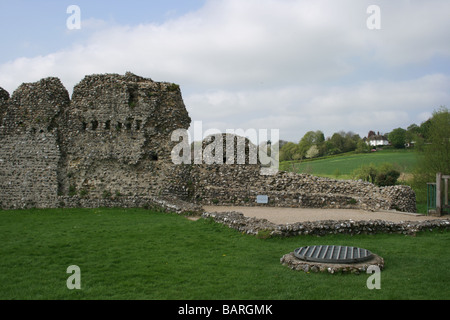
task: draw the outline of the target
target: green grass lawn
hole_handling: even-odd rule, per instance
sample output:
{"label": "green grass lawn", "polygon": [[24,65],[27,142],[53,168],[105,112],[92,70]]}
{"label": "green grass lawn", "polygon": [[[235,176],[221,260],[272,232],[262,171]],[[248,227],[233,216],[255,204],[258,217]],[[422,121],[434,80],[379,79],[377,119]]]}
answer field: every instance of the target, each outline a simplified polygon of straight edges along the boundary
{"label": "green grass lawn", "polygon": [[[353,178],[352,172],[364,165],[372,164],[379,166],[385,163],[389,163],[393,164],[399,169],[402,174],[398,182],[400,184],[411,185],[412,173],[417,163],[417,155],[415,151],[411,149],[405,149],[401,150],[395,149],[386,149],[381,151],[359,154],[353,153],[328,157],[323,159],[311,160],[300,162],[284,162],[280,163],[280,170],[284,170],[299,173],[306,173],[321,177],[325,177],[335,179],[345,179],[349,180]],[[427,211],[426,196],[426,190],[427,186],[423,185],[420,189],[416,186],[413,188],[417,196],[417,212],[425,215]]]}
{"label": "green grass lawn", "polygon": [[293,169],[291,165],[284,163],[280,164],[282,169],[303,173],[303,172],[325,177],[329,177],[343,179],[351,179],[352,173],[354,170],[364,165],[372,163],[377,166],[386,163],[397,164],[403,173],[411,173],[417,162],[416,153],[412,150],[401,150],[390,149],[371,153],[357,154],[350,154],[309,161],[305,161],[295,164]]}
{"label": "green grass lawn", "polygon": [[[56,209],[46,210],[0,211],[0,240],[2,245],[0,250],[0,299],[194,299],[198,300],[261,299],[289,300],[294,299],[450,299],[450,232],[432,232],[420,233],[415,237],[400,235],[364,235],[354,236],[336,235],[319,238],[311,236],[263,239],[243,234],[208,220],[191,221],[181,216],[154,212],[142,209]],[[386,263],[381,275],[381,290],[369,290],[366,285],[369,274],[319,274],[294,271],[280,264],[281,257],[299,247],[314,244],[342,245],[357,246],[368,249],[384,258]],[[67,277],[66,268],[71,265],[78,265],[81,271],[81,290],[69,290],[66,285]]]}

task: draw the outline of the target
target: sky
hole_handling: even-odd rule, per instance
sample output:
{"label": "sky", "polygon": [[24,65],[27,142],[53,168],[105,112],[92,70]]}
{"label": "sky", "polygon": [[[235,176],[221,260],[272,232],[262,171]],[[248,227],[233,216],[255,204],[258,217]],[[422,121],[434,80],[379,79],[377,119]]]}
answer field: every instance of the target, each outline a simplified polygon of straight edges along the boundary
{"label": "sky", "polygon": [[[162,1],[126,0],[69,0],[0,0],[0,86],[11,94],[23,82],[34,82],[51,75],[60,78],[70,94],[76,84],[89,74],[117,73],[122,74],[128,71],[158,81],[174,82],[180,85],[185,105],[193,121],[202,121],[202,129],[265,130],[278,129],[281,140],[298,142],[307,131],[321,130],[327,137],[338,131],[351,131],[363,137],[370,131],[387,133],[398,127],[405,128],[414,123],[419,125],[441,106],[450,107],[450,0],[166,0]],[[66,12],[71,4],[80,8],[80,29],[69,29],[67,22],[73,22],[73,11]],[[379,11],[369,10],[374,4]]]}

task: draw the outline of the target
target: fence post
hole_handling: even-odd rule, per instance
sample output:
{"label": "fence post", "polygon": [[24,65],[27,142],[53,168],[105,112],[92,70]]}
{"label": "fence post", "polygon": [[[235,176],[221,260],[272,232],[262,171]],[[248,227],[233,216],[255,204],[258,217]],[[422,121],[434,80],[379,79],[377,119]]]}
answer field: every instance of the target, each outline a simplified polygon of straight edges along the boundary
{"label": "fence post", "polygon": [[442,212],[441,190],[442,173],[437,173],[436,176],[436,212],[437,216],[441,216]]}
{"label": "fence post", "polygon": [[436,184],[434,183],[427,183],[427,215],[431,215],[429,214],[435,215],[436,213]]}
{"label": "fence post", "polygon": [[448,182],[449,176],[443,176],[445,182],[444,189],[445,195],[444,193],[445,200],[444,204],[447,208],[448,206]]}

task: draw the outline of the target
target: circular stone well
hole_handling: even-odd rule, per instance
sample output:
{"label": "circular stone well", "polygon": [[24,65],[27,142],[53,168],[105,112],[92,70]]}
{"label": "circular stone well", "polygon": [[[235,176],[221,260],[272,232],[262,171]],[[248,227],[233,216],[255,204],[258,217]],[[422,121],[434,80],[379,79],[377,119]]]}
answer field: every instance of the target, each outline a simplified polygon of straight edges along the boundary
{"label": "circular stone well", "polygon": [[317,246],[308,246],[295,249],[294,251],[282,257],[279,261],[284,265],[286,265],[295,270],[302,270],[305,272],[328,272],[332,273],[339,272],[346,272],[358,274],[366,271],[369,266],[374,265],[380,268],[380,271],[384,266],[384,259],[366,249],[344,246],[315,245]]}

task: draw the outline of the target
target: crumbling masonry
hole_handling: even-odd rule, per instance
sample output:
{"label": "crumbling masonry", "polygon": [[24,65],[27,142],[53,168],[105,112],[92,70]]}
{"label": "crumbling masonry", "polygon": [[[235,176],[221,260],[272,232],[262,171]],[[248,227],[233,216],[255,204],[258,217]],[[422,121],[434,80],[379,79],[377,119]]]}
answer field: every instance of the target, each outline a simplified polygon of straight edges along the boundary
{"label": "crumbling masonry", "polygon": [[[328,208],[358,208],[368,210],[393,209],[415,213],[415,195],[411,188],[404,186],[380,187],[361,181],[340,181],[284,172],[266,176],[260,174],[260,164],[185,164],[177,165],[172,162],[171,153],[177,142],[171,141],[172,132],[178,129],[188,129],[191,121],[182,99],[180,87],[174,83],[157,82],[128,73],[124,75],[111,74],[86,76],[73,90],[72,99],[58,78],[47,78],[35,83],[23,84],[11,95],[0,87],[0,207],[4,209],[30,208],[83,207],[115,206],[124,207],[144,207],[161,206],[174,211],[201,211],[201,205],[251,205]],[[256,204],[257,195],[268,195],[268,204]]]}

